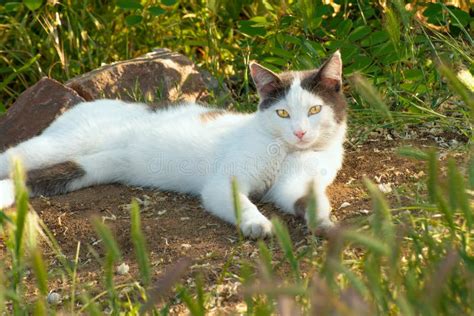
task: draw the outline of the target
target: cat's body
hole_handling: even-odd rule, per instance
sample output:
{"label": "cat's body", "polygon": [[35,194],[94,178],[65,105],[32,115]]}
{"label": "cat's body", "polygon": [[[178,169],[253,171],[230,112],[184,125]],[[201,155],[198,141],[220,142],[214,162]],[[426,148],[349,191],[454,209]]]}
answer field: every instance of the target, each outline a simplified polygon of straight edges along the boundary
{"label": "cat's body", "polygon": [[[313,72],[320,77],[311,79],[312,72],[286,74],[287,78],[279,77],[255,63],[250,68],[261,97],[260,110],[251,114],[241,114],[221,111],[194,104],[153,111],[143,104],[131,104],[115,100],[101,100],[79,104],[59,117],[43,133],[0,154],[0,179],[7,178],[13,156],[21,159],[29,177],[28,184],[33,195],[49,195],[58,194],[97,184],[116,182],[136,186],[153,187],[201,196],[205,208],[228,222],[236,223],[230,180],[235,177],[239,186],[239,195],[242,212],[241,229],[246,236],[261,237],[271,233],[271,223],[258,210],[248,197],[256,197],[273,202],[285,212],[304,215],[306,197],[311,184],[317,199],[319,221],[326,226],[331,224],[329,217],[330,205],[324,190],[334,179],[341,166],[346,125],[345,118],[345,103],[340,95],[340,73],[322,78],[324,68],[341,70],[340,56],[336,53],[321,71]],[[13,197],[12,180],[1,180],[0,185],[0,207],[11,204]],[[316,91],[308,88],[310,79],[325,83],[328,87],[317,84]],[[332,94],[337,98],[331,102]]]}

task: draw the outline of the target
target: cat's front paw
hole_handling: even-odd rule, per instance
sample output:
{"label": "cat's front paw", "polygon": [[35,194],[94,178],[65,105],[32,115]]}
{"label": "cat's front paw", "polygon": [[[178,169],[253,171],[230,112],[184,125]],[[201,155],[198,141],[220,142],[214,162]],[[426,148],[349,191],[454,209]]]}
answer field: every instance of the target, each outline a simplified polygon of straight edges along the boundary
{"label": "cat's front paw", "polygon": [[264,238],[270,236],[272,233],[272,223],[268,219],[263,216],[260,217],[247,219],[246,221],[242,221],[241,226],[241,230],[244,236],[254,239]]}
{"label": "cat's front paw", "polygon": [[14,190],[14,186],[12,181],[10,180],[0,180],[0,209],[6,208],[11,206],[13,205],[15,201]]}

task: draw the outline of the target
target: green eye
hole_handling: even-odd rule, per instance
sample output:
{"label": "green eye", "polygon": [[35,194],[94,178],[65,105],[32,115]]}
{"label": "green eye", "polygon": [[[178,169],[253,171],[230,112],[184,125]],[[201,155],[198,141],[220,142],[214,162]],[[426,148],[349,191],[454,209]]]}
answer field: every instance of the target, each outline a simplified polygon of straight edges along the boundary
{"label": "green eye", "polygon": [[288,112],[286,110],[282,109],[278,109],[277,111],[276,109],[276,112],[278,115],[279,116],[282,118],[289,118],[290,116]]}
{"label": "green eye", "polygon": [[321,105],[315,105],[317,106],[313,106],[309,109],[308,114],[308,116],[314,115],[320,112],[322,108]]}

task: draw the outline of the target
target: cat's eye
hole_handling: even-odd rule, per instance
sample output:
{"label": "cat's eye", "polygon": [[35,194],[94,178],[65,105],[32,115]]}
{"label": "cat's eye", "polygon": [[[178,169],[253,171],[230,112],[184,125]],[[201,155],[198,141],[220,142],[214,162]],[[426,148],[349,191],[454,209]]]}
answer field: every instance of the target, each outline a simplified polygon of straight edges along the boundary
{"label": "cat's eye", "polygon": [[276,109],[276,112],[278,115],[279,116],[282,118],[289,118],[290,116],[288,112],[286,110],[282,109],[278,109],[277,111]]}
{"label": "cat's eye", "polygon": [[309,110],[308,112],[308,116],[314,115],[320,112],[322,108],[322,106],[320,105],[315,105],[317,106],[312,106]]}

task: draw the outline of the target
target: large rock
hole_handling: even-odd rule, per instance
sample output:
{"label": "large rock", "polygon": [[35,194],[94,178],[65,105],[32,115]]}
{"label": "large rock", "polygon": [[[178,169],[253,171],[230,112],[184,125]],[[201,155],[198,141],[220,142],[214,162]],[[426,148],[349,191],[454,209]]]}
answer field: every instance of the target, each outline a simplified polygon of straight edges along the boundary
{"label": "large rock", "polygon": [[167,102],[188,101],[192,102],[205,100],[208,94],[205,82],[195,65],[185,56],[166,49],[158,49],[141,57],[104,66],[68,81],[65,85],[77,91],[85,100],[93,100],[101,98],[109,98],[130,101],[143,101],[150,104],[159,104]]}
{"label": "large rock", "polygon": [[54,80],[45,77],[23,92],[13,105],[9,109],[5,115],[0,117],[0,152],[22,141],[30,138],[38,134],[48,126],[59,115],[72,106],[85,100],[71,89]]}
{"label": "large rock", "polygon": [[142,57],[107,65],[70,80],[64,85],[52,79],[44,78],[21,94],[17,100],[10,108],[5,116],[0,117],[0,153],[7,148],[38,134],[49,125],[59,115],[72,106],[85,100],[89,101],[102,98],[121,99],[127,101],[143,101],[155,107],[165,103],[181,101],[206,101],[209,96],[208,89],[220,100],[226,98],[231,92],[220,87],[218,82],[207,72],[199,72],[195,65],[186,57],[166,49],[159,49]]}

